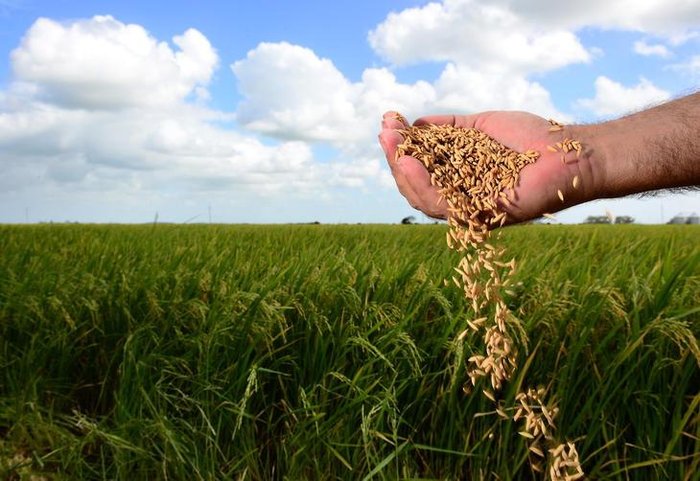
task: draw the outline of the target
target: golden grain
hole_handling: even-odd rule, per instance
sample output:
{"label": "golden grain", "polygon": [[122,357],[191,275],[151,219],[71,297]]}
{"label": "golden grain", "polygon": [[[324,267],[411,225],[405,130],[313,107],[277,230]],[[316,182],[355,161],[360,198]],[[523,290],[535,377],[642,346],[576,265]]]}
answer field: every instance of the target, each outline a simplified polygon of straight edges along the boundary
{"label": "golden grain", "polygon": [[[539,152],[532,150],[522,153],[511,150],[477,129],[467,129],[446,125],[409,126],[399,131],[405,139],[396,149],[396,159],[406,154],[418,159],[430,173],[430,181],[447,205],[448,229],[446,240],[449,248],[465,253],[455,269],[459,276],[452,276],[452,282],[463,291],[475,314],[483,315],[466,320],[467,326],[456,338],[460,342],[471,336],[480,335],[486,352],[468,357],[466,372],[470,382],[462,387],[467,395],[486,378],[493,389],[481,388],[483,395],[495,403],[496,394],[512,376],[516,368],[517,348],[514,333],[523,331],[519,321],[510,311],[504,300],[504,293],[516,294],[506,289],[515,270],[515,259],[507,263],[502,261],[504,250],[488,243],[491,228],[506,223],[507,215],[504,209],[512,205],[521,170],[539,158]],[[530,389],[515,396],[519,406],[512,418],[514,422],[524,419],[525,428],[518,433],[529,440],[529,450],[542,459],[546,456],[539,443],[544,439],[550,446],[554,439],[551,433],[555,428],[556,406],[544,406],[545,389]],[[548,463],[552,481],[563,481],[568,477],[583,475],[574,445],[570,444],[548,450],[552,462]],[[579,142],[566,138],[562,141],[546,147],[549,152],[562,152],[561,163],[567,163],[566,153],[576,150],[577,156],[583,148]],[[561,131],[564,126],[550,119],[551,132]],[[510,419],[500,404],[495,411],[501,418]],[[531,466],[536,470],[541,470],[539,462],[531,458]],[[558,198],[564,202],[562,190],[557,190]],[[399,113],[395,118],[408,125]],[[547,218],[556,219],[550,214],[543,214]],[[577,175],[572,182],[577,188]]]}
{"label": "golden grain", "polygon": [[540,457],[544,458],[545,456],[545,455],[541,449],[535,445],[531,445],[528,449]]}
{"label": "golden grain", "polygon": [[483,392],[483,394],[492,401],[496,401],[494,394],[490,391],[485,389],[481,391]]}
{"label": "golden grain", "polygon": [[393,112],[392,114],[392,118],[402,123],[403,125],[407,125],[407,120],[404,116],[397,112]]}

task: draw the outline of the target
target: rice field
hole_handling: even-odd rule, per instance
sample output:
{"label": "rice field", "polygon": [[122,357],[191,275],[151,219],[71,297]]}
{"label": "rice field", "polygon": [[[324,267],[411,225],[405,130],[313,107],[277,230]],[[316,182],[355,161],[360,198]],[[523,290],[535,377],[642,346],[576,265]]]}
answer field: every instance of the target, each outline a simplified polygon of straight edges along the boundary
{"label": "rice field", "polygon": [[[0,479],[17,480],[407,480],[411,479],[518,480],[545,479],[531,470],[527,445],[514,422],[504,419],[481,393],[470,392],[465,360],[484,347],[458,337],[474,314],[461,289],[447,283],[461,255],[445,247],[446,226],[189,226],[155,225],[129,226],[39,225],[0,227]],[[693,226],[531,226],[507,227],[498,241],[518,263],[507,307],[522,320],[529,344],[518,352],[516,375],[499,394],[499,404],[512,416],[516,394],[525,387],[546,386],[559,407],[557,437],[575,442],[588,479],[633,480],[700,480],[700,228]]]}

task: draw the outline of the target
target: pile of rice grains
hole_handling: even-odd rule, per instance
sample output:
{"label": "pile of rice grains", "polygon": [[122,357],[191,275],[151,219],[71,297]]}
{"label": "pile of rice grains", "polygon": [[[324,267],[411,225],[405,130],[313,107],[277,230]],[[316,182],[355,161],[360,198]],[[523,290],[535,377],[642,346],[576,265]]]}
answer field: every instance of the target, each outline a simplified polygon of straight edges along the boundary
{"label": "pile of rice grains", "polygon": [[[485,351],[468,359],[467,372],[472,386],[482,385],[481,379],[487,378],[490,385],[482,390],[483,394],[496,404],[496,412],[505,419],[511,419],[506,410],[513,412],[512,420],[523,424],[519,434],[526,438],[530,453],[530,464],[533,470],[542,472],[546,469],[552,481],[574,481],[584,476],[574,443],[558,443],[555,433],[558,410],[553,399],[547,400],[546,388],[531,388],[517,394],[515,407],[508,409],[496,399],[497,392],[512,378],[516,368],[516,333],[524,340],[525,335],[519,321],[509,310],[502,295],[508,291],[515,265],[515,259],[505,262],[505,250],[488,243],[491,229],[505,224],[506,214],[501,206],[511,204],[514,187],[518,184],[520,169],[538,160],[540,153],[532,150],[521,153],[512,150],[480,131],[444,125],[409,126],[401,130],[404,140],[397,148],[396,156],[410,155],[423,163],[431,175],[431,182],[438,190],[447,206],[449,230],[447,234],[447,246],[465,254],[455,269],[458,274],[451,279],[463,292],[476,314],[459,338],[482,336]],[[547,147],[551,151],[561,152],[563,162],[568,162],[581,153],[581,144],[575,140],[566,139]],[[550,120],[550,132],[562,131],[562,125]],[[571,180],[574,188],[578,187],[578,177]],[[408,126],[404,118],[398,114],[396,118]],[[471,387],[465,386],[465,391],[470,393]],[[560,190],[557,195],[564,201]]]}

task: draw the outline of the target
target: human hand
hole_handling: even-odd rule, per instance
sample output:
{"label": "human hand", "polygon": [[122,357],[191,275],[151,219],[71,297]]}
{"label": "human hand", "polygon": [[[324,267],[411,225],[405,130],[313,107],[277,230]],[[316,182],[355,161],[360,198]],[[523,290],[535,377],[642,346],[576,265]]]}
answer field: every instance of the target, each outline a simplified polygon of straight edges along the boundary
{"label": "human hand", "polygon": [[[512,194],[510,206],[501,204],[507,215],[507,223],[516,223],[539,217],[594,198],[596,176],[589,156],[585,150],[576,159],[576,152],[569,152],[566,156],[566,162],[562,162],[562,152],[553,152],[547,148],[572,135],[568,127],[558,131],[550,131],[551,124],[545,119],[525,112],[491,111],[467,116],[441,115],[423,117],[415,121],[414,125],[436,124],[441,125],[446,124],[466,128],[476,128],[508,147],[519,152],[535,150],[541,153],[536,162],[525,167],[520,174],[520,179]],[[383,117],[379,139],[400,192],[413,207],[434,218],[447,218],[446,204],[440,201],[440,193],[430,182],[430,174],[420,161],[409,156],[396,157],[396,148],[404,140],[399,130],[409,127],[396,112],[387,112]],[[559,196],[559,190],[563,196],[563,202]]]}

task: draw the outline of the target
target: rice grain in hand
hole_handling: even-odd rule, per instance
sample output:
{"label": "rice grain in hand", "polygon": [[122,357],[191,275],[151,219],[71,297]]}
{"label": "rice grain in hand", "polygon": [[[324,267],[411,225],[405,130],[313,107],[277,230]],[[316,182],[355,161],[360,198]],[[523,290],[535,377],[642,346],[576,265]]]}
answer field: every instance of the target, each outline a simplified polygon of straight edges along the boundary
{"label": "rice grain in hand", "polygon": [[[447,205],[448,247],[466,253],[455,269],[458,275],[452,277],[454,284],[461,288],[475,312],[467,327],[458,336],[459,341],[467,341],[468,336],[479,336],[486,352],[469,356],[467,371],[471,386],[464,385],[464,392],[469,393],[486,378],[491,386],[480,389],[486,397],[496,403],[496,394],[512,377],[516,368],[516,333],[523,334],[523,328],[504,302],[503,293],[515,269],[515,260],[503,262],[505,250],[487,242],[492,229],[504,225],[507,219],[506,208],[512,205],[521,170],[536,161],[541,154],[533,149],[522,153],[512,150],[480,131],[446,125],[424,125],[408,127],[400,131],[405,140],[397,147],[396,156],[410,155],[420,161],[430,173],[430,183],[435,186]],[[525,419],[525,428],[518,433],[530,441],[529,450],[539,458],[545,457],[539,441],[553,442],[554,417],[558,411],[556,406],[544,404],[545,390],[541,388],[519,393],[516,398],[520,406],[513,417],[514,421]],[[550,478],[554,481],[583,475],[574,445],[570,442],[566,447],[550,449]],[[580,144],[568,138],[547,147],[549,151],[562,152],[562,162],[566,163],[566,153],[581,150]],[[562,125],[550,119],[550,133],[562,130]],[[530,459],[533,470],[542,471],[539,461]],[[505,411],[497,406],[496,413],[503,417]],[[557,196],[564,202],[563,192],[558,189]],[[570,464],[572,468],[559,468]],[[576,188],[578,176],[573,182]]]}

